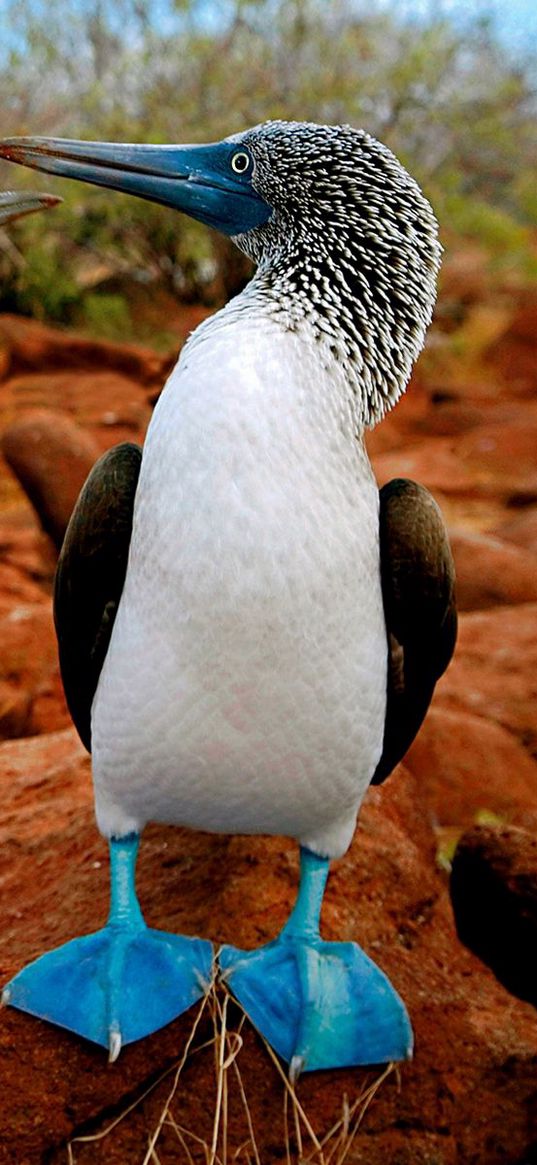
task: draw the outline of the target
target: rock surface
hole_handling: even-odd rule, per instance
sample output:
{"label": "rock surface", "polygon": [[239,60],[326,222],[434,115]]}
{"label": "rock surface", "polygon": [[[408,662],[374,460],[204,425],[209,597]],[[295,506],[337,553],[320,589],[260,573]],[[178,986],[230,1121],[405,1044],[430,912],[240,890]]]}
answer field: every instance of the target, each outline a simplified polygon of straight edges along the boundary
{"label": "rock surface", "polygon": [[158,355],[152,349],[91,339],[68,332],[63,332],[32,320],[9,314],[1,314],[0,319],[0,343],[3,354],[3,377],[12,376],[22,372],[35,371],[42,373],[50,369],[56,371],[69,368],[93,370],[106,367],[149,386],[160,385],[169,364],[169,359]]}
{"label": "rock surface", "polygon": [[537,506],[529,506],[520,513],[507,517],[494,532],[496,536],[508,542],[537,554]]}
{"label": "rock surface", "polygon": [[43,409],[33,410],[8,427],[2,435],[1,448],[8,465],[15,475],[35,508],[44,530],[52,539],[57,549],[61,548],[68,521],[81,488],[100,452],[99,447],[90,435],[63,413]]}
{"label": "rock surface", "polygon": [[517,546],[508,544],[497,537],[471,531],[453,530],[451,534],[451,543],[456,567],[458,608],[462,611],[477,610],[504,605],[512,605],[537,601],[537,554]]}
{"label": "rock surface", "polygon": [[[537,1015],[529,1005],[512,999],[489,971],[455,939],[446,882],[433,865],[435,840],[414,778],[402,768],[382,788],[370,791],[357,835],[348,857],[335,866],[326,897],[322,926],[327,939],[357,939],[388,972],[409,1006],[416,1037],[415,1060],[384,1081],[368,1109],[348,1161],[380,1165],[391,1160],[410,1163],[440,1160],[447,1165],[485,1159],[489,1165],[521,1161],[536,1131],[531,1108],[537,1071]],[[7,801],[1,851],[6,920],[0,942],[0,970],[3,980],[45,949],[103,924],[108,881],[106,852],[93,824],[88,763],[72,729],[57,734],[0,745],[0,773]],[[0,1151],[1,1163],[66,1162],[69,1139],[101,1131],[182,1055],[196,1011],[143,1042],[125,1049],[116,1065],[107,1066],[104,1052],[8,1007],[0,1015],[0,1072],[3,1076]],[[151,924],[250,947],[276,935],[293,899],[297,865],[296,845],[280,839],[220,838],[151,826],[142,845],[139,884],[141,900]],[[248,1024],[236,1063],[241,1072],[261,1161],[284,1161],[283,1080]],[[141,1161],[170,1089],[169,1077],[102,1141],[74,1142],[71,1149],[75,1163]],[[319,1140],[340,1118],[345,1094],[350,1104],[381,1073],[356,1069],[303,1077],[297,1094]],[[211,1144],[216,1097],[213,1045],[190,1058],[170,1110],[177,1123]],[[229,1071],[228,1160],[250,1136],[233,1071]],[[169,1124],[158,1144],[159,1160],[179,1165],[186,1155]],[[209,1013],[199,1023],[196,1047],[214,1037]],[[230,1006],[230,1027],[236,1031],[240,1013]]]}
{"label": "rock surface", "polygon": [[537,755],[537,726],[535,720],[535,711],[537,692],[537,603],[529,603],[464,614],[460,620],[458,644],[455,657],[438,690],[438,698],[443,705],[452,709],[468,711],[500,724],[516,735],[524,747],[533,755]]}
{"label": "rock surface", "polygon": [[[0,594],[0,631],[2,650],[0,658],[0,677],[5,703],[0,704],[0,736],[21,736],[37,731],[57,728],[70,723],[59,680],[56,641],[53,626],[50,599],[44,596],[36,602],[20,601],[4,603]],[[48,719],[43,720],[43,710],[38,708],[39,703],[47,698],[50,704]],[[33,716],[38,723],[32,723]]]}
{"label": "rock surface", "polygon": [[513,733],[494,720],[462,709],[453,710],[440,704],[444,690],[442,686],[421,730],[405,758],[405,763],[419,782],[420,796],[428,805],[432,821],[439,827],[468,827],[481,813],[490,814],[516,825],[537,829],[537,762]]}

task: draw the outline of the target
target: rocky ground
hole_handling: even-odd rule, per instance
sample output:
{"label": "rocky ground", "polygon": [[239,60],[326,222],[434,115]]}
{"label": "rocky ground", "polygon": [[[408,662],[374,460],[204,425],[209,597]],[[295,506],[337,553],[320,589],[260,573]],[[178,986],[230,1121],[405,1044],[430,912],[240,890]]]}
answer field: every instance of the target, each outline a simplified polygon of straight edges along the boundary
{"label": "rocky ground", "polygon": [[[0,1162],[4,1165],[240,1163],[310,1162],[314,1165],[530,1165],[537,1160],[537,736],[535,721],[537,646],[537,376],[531,355],[537,333],[537,305],[516,296],[487,307],[471,287],[455,347],[448,322],[434,330],[408,395],[369,441],[379,483],[395,476],[411,476],[432,488],[449,521],[458,572],[461,621],[457,656],[438,688],[427,722],[403,764],[383,787],[369,791],[351,852],[334,867],[323,912],[325,938],[357,939],[388,973],[408,1005],[416,1037],[414,1061],[382,1077],[378,1070],[319,1073],[300,1080],[296,1096],[289,1096],[278,1065],[221,990],[209,999],[199,1019],[188,1058],[176,1078],[196,1014],[189,1014],[108,1065],[103,1051],[8,1008],[0,1016]],[[99,452],[125,438],[140,441],[171,360],[150,351],[76,338],[32,322],[0,316],[0,416],[4,457],[0,465],[0,777],[2,781],[0,979],[4,981],[40,952],[104,922],[107,892],[107,853],[93,823],[89,760],[70,725],[59,680],[49,598],[57,545],[82,480]],[[273,936],[284,920],[296,885],[297,849],[282,839],[218,838],[151,826],[140,859],[140,895],[151,924],[249,947]]]}

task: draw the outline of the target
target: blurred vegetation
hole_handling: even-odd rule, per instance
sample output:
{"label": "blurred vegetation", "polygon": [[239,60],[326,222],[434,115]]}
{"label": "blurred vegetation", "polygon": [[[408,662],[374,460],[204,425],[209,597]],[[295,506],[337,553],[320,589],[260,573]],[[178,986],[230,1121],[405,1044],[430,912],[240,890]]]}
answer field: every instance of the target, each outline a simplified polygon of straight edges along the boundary
{"label": "blurred vegetation", "polygon": [[[535,95],[530,62],[515,61],[494,36],[491,22],[481,16],[461,25],[442,17],[431,3],[426,17],[411,22],[395,4],[390,8],[348,0],[227,0],[221,3],[186,0],[3,0],[3,42],[0,48],[0,135],[31,134],[129,141],[178,142],[213,140],[271,117],[361,125],[386,142],[417,177],[435,206],[447,248],[461,241],[482,246],[495,277],[526,281],[536,276],[535,235],[537,225]],[[249,266],[228,242],[174,212],[126,197],[2,164],[0,187],[31,186],[62,194],[64,205],[49,215],[35,216],[0,234],[0,308],[79,326],[104,335],[147,338],[146,306],[162,293],[165,302],[218,304],[246,280]]]}

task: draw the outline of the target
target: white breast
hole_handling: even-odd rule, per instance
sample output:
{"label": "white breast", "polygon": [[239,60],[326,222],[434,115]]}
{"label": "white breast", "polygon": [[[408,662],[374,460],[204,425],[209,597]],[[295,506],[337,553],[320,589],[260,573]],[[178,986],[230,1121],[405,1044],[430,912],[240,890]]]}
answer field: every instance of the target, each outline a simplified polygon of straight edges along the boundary
{"label": "white breast", "polygon": [[94,774],[98,822],[106,835],[138,830],[149,820],[174,822],[208,830],[288,834],[329,855],[343,852],[351,838],[358,807],[381,752],[385,710],[386,646],[378,558],[378,494],[363,447],[353,434],[351,393],[335,365],[329,376],[313,346],[259,314],[253,320],[236,300],[199,330],[184,350],[154,413],[144,450],[126,583],[93,708]]}

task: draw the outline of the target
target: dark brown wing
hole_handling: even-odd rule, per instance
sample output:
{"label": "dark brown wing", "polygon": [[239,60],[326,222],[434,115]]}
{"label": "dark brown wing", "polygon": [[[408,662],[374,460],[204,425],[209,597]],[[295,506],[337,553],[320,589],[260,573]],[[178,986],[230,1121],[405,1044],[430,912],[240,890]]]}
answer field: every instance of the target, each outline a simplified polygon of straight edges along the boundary
{"label": "dark brown wing", "polygon": [[141,463],[141,449],[134,444],[124,443],[105,453],[94,466],[80,494],[67,529],[56,572],[54,595],[54,617],[58,641],[61,672],[67,702],[76,727],[86,748],[91,751],[91,707],[108,646],[125,578],[132,526],[134,501]]}
{"label": "dark brown wing", "polygon": [[439,508],[427,489],[409,480],[395,479],[380,489],[380,543],[382,588],[389,648],[387,706],[383,750],[372,784],[380,784],[404,756],[423,722],[437,681],[446,669],[454,650],[457,631],[457,617],[455,595],[455,571],[446,528]]}

